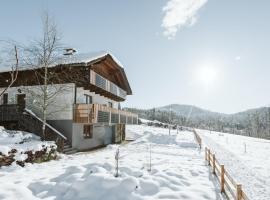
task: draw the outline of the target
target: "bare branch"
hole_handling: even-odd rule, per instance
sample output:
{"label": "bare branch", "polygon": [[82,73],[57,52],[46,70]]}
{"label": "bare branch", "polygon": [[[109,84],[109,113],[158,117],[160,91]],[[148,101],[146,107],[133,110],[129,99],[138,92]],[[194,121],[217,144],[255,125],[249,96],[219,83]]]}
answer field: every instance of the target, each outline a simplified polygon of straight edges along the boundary
{"label": "bare branch", "polygon": [[8,86],[0,93],[0,97],[12,86],[17,79],[19,70],[19,63],[18,52],[16,44],[14,47],[15,55],[15,67],[13,66],[11,66],[10,77],[10,82]]}

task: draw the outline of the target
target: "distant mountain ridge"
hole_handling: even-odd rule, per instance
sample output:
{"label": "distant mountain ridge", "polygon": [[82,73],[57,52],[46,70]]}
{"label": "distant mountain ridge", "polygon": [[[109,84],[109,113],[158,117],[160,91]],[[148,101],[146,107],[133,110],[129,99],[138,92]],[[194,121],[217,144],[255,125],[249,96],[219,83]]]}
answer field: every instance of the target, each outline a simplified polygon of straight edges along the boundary
{"label": "distant mountain ridge", "polygon": [[219,131],[230,132],[238,134],[243,134],[251,136],[265,138],[270,139],[270,107],[263,107],[251,109],[244,111],[232,114],[226,114],[222,113],[214,112],[191,105],[172,104],[164,106],[150,109],[146,109],[126,108],[130,111],[138,114],[140,118],[151,120],[157,120],[166,123],[172,123],[181,125],[186,126],[209,129]]}
{"label": "distant mountain ridge", "polygon": [[186,117],[194,118],[213,117],[224,117],[228,115],[226,114],[215,112],[214,112],[191,105],[179,104],[171,104],[169,105],[168,105],[156,108],[157,110],[164,111],[170,111],[170,109],[178,115]]}
{"label": "distant mountain ridge", "polygon": [[165,106],[154,108],[161,111],[170,111],[170,109],[178,115],[187,117],[190,116],[190,118],[199,118],[204,117],[213,118],[217,117],[222,118],[232,118],[232,117],[239,120],[248,116],[248,115],[252,115],[256,113],[260,115],[260,113],[265,113],[270,110],[270,105],[269,107],[265,106],[265,107],[254,108],[239,112],[231,114],[228,114],[210,111],[206,109],[201,108],[196,106],[191,105],[179,104],[170,104]]}

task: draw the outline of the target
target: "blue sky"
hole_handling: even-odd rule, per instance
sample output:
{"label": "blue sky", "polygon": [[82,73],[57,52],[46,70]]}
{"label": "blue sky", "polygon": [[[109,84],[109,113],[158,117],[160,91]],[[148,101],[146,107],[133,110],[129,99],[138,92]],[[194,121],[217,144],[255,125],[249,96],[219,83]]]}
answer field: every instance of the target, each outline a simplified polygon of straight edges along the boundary
{"label": "blue sky", "polygon": [[[130,82],[134,95],[129,97],[125,105],[140,108],[150,108],[172,103],[191,104],[215,111],[229,113],[238,112],[249,108],[270,105],[270,68],[269,64],[270,40],[270,1],[266,0],[253,1],[239,0],[218,1],[214,0],[127,0],[80,0],[76,1],[52,0],[43,1],[39,0],[18,1],[10,0],[0,0],[0,39],[12,39],[22,43],[27,43],[31,38],[40,36],[41,30],[41,15],[44,10],[48,10],[54,18],[63,37],[63,43],[75,48],[80,52],[87,52],[103,50],[111,51],[123,64]],[[187,1],[193,1],[192,7],[186,6]]]}

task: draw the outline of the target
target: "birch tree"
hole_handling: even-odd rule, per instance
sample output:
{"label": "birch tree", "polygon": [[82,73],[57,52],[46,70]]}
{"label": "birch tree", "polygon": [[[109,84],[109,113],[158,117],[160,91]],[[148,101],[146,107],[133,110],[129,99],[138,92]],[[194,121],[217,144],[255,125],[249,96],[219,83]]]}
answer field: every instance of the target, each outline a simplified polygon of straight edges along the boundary
{"label": "birch tree", "polygon": [[29,46],[25,48],[25,54],[24,61],[28,68],[33,69],[36,76],[37,86],[37,90],[31,89],[27,91],[33,99],[33,104],[40,108],[41,112],[41,117],[43,122],[42,131],[43,136],[45,139],[45,133],[46,123],[48,115],[48,107],[55,102],[53,101],[57,95],[66,89],[63,87],[54,87],[53,80],[60,79],[59,73],[54,73],[49,70],[51,66],[55,65],[60,56],[63,49],[57,27],[53,20],[46,12],[43,19],[43,29],[41,38],[32,42]]}

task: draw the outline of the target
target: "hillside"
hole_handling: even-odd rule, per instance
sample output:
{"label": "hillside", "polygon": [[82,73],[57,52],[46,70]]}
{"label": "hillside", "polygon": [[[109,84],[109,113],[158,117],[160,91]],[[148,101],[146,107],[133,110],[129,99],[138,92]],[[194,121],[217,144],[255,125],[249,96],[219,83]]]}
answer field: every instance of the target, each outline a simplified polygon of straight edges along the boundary
{"label": "hillside", "polygon": [[138,114],[142,118],[152,120],[158,120],[162,122],[169,123],[169,122],[185,126],[189,126],[209,129],[224,132],[229,132],[237,134],[243,134],[245,135],[270,139],[270,107],[265,107],[250,109],[246,111],[233,114],[226,114],[222,113],[214,112],[194,106],[188,105],[171,104],[164,106],[160,107],[151,109],[140,109],[128,108],[126,109]]}
{"label": "hillside", "polygon": [[157,108],[157,110],[169,112],[171,108],[171,110],[178,115],[181,116],[193,119],[198,118],[204,119],[206,118],[210,118],[223,117],[228,116],[225,114],[214,112],[204,109],[191,105],[169,104],[171,105],[169,105]]}

